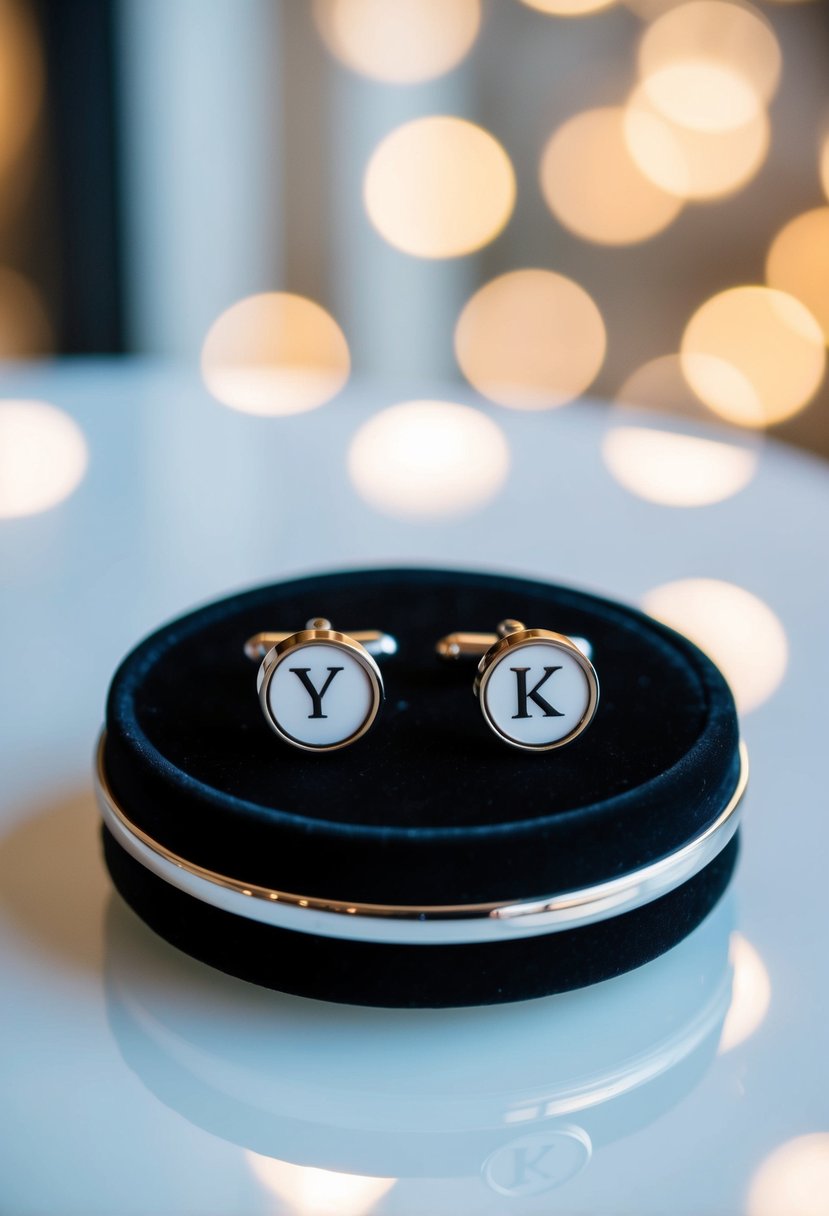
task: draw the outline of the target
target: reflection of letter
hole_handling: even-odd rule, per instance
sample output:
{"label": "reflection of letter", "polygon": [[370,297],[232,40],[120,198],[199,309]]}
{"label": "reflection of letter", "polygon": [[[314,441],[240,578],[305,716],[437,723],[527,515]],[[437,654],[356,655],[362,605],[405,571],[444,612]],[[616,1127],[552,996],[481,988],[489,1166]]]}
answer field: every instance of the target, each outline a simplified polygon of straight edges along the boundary
{"label": "reflection of letter", "polygon": [[540,695],[539,690],[555,671],[561,670],[561,666],[544,666],[544,675],[528,693],[527,686],[527,674],[530,668],[524,667],[514,667],[509,669],[516,673],[517,687],[518,711],[512,718],[524,719],[531,717],[528,707],[528,701],[532,700],[543,712],[543,716],[564,716],[562,712],[555,709]]}
{"label": "reflection of letter", "polygon": [[327,667],[329,674],[322,687],[319,691],[315,688],[309,676],[310,668],[294,668],[288,669],[297,675],[312,700],[313,712],[308,715],[309,718],[317,719],[328,717],[322,711],[322,701],[336,674],[344,669],[341,667]]}
{"label": "reflection of letter", "polygon": [[533,1180],[530,1175],[534,1174],[539,1178],[549,1182],[552,1176],[539,1167],[539,1163],[552,1149],[552,1145],[547,1144],[540,1147],[532,1158],[530,1157],[528,1148],[525,1146],[517,1147],[513,1150],[514,1176],[510,1189],[516,1192],[527,1187]]}

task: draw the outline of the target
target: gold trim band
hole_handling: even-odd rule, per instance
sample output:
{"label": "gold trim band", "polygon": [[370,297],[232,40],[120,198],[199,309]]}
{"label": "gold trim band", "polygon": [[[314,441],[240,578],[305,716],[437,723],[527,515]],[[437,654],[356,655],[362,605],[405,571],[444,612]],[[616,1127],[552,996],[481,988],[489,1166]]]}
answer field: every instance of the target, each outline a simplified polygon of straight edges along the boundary
{"label": "gold trim band", "polygon": [[130,820],[112,794],[104,764],[105,731],[101,733],[96,755],[96,790],[104,822],[122,847],[161,878],[198,899],[241,916],[293,930],[340,938],[422,944],[502,940],[575,928],[615,916],[656,899],[696,875],[724,849],[738,828],[738,809],[748,784],[748,757],[744,744],[740,745],[741,768],[737,785],[725,808],[711,825],[680,849],[640,869],[600,884],[539,899],[450,905],[393,905],[322,899],[246,883],[195,864],[158,842]]}

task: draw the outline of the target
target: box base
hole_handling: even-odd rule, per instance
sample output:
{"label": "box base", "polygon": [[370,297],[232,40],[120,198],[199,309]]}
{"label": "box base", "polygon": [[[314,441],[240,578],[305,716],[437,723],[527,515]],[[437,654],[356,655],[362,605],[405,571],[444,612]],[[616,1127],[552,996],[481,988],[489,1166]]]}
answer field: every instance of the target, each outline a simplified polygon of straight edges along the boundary
{"label": "box base", "polygon": [[597,983],[645,964],[680,942],[706,917],[726,889],[736,864],[738,836],[699,874],[666,895],[628,913],[580,928],[512,941],[426,946],[346,941],[284,930],[239,917],[194,899],[166,883],[135,861],[104,828],[102,832],[105,861],[117,890],[138,915],[164,939],[199,960],[229,974],[272,989],[331,1002],[399,1008],[434,1008],[487,1005],[542,997]]}

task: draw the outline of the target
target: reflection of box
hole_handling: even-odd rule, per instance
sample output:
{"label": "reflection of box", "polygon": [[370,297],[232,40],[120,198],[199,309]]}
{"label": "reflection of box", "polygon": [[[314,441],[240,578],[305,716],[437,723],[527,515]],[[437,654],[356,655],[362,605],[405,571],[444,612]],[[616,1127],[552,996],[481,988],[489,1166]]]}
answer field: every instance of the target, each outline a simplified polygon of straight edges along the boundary
{"label": "reflection of box", "polygon": [[459,1010],[379,1011],[313,1003],[235,982],[161,944],[114,898],[105,921],[105,988],[109,1024],[126,1062],[162,1102],[208,1132],[290,1167],[420,1181],[430,1189],[403,1211],[448,1211],[438,1179],[454,1178],[462,1185],[456,1212],[492,1211],[493,1192],[514,1198],[550,1191],[586,1165],[602,1148],[647,1126],[690,1094],[714,1058],[731,992],[728,943],[734,907],[728,897],[677,949],[640,969],[588,990],[509,1006]]}
{"label": "reflection of box", "polygon": [[[463,1005],[525,999],[592,983],[637,966],[676,944],[708,913],[729,880],[736,852],[736,809],[745,779],[732,697],[719,671],[689,642],[633,610],[573,591],[506,577],[426,571],[372,571],[319,577],[266,588],[216,603],[164,628],[126,658],[111,688],[99,765],[106,859],[117,887],[137,912],[170,942],[223,970],[274,988],[344,1002],[386,1005]],[[387,702],[370,733],[351,747],[317,756],[277,741],[260,714],[254,670],[242,653],[245,638],[263,629],[295,629],[320,613],[343,629],[381,628],[397,636],[401,648],[384,668]],[[452,629],[486,630],[505,616],[590,639],[603,693],[591,728],[566,748],[538,755],[513,750],[489,733],[471,691],[474,668],[437,663],[433,643]]]}

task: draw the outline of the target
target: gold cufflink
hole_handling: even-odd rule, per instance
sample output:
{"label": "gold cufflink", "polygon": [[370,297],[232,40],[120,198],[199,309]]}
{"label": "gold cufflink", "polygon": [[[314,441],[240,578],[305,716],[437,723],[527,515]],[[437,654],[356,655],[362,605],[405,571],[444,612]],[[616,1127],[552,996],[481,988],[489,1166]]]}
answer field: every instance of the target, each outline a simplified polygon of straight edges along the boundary
{"label": "gold cufflink", "polygon": [[546,629],[527,629],[522,622],[508,619],[500,623],[495,634],[463,632],[451,633],[436,644],[437,656],[449,660],[480,656],[474,686],[485,720],[492,730],[511,746],[532,751],[548,751],[569,744],[589,726],[596,712],[599,699],[599,681],[591,660],[591,648],[586,639],[569,637]]}
{"label": "gold cufflink", "polygon": [[334,630],[326,618],[312,618],[300,632],[260,632],[247,640],[243,650],[250,660],[260,660],[257,687],[262,712],[271,729],[285,742],[307,751],[332,751],[349,745],[364,735],[374,722],[384,697],[383,679],[376,659],[396,653],[398,643],[391,635],[375,630],[346,633]]}

